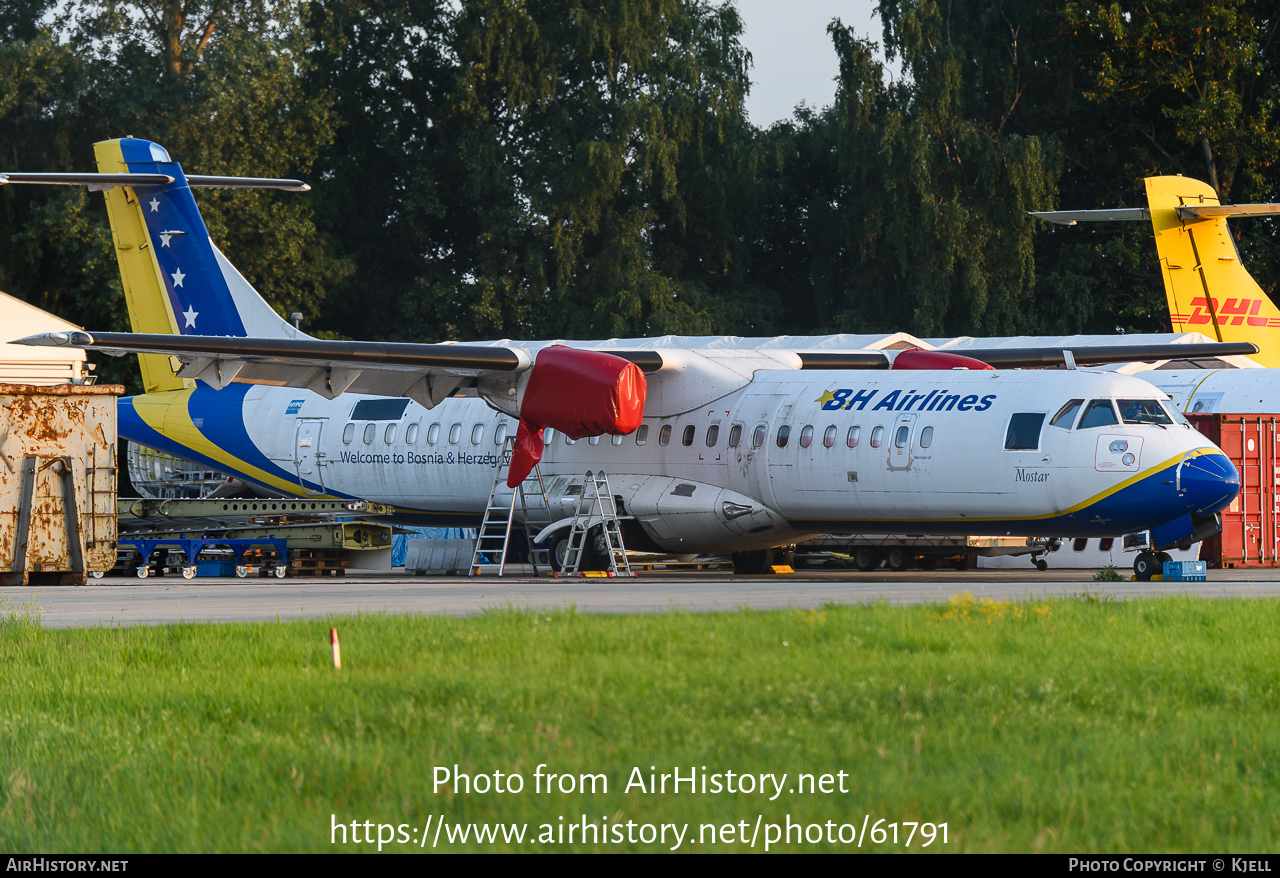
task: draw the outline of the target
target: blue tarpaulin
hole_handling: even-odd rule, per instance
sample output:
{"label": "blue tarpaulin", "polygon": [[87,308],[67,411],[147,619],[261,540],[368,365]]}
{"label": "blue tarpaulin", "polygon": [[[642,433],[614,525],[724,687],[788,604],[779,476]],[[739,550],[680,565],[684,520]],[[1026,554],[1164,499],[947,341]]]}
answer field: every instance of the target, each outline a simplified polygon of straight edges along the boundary
{"label": "blue tarpaulin", "polygon": [[408,546],[408,540],[421,538],[440,539],[474,539],[475,533],[474,529],[432,527],[405,527],[414,532],[409,534],[393,534],[392,551],[392,567],[401,567],[405,564]]}

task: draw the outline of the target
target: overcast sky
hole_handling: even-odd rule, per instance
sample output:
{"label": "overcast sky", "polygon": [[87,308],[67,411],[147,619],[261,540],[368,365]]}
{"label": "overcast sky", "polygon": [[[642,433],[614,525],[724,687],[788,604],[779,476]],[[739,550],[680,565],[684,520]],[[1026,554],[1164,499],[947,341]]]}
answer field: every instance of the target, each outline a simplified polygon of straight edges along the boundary
{"label": "overcast sky", "polygon": [[764,128],[776,121],[789,118],[795,106],[803,102],[816,109],[830,105],[834,99],[838,62],[825,28],[833,18],[839,17],[845,25],[853,26],[859,36],[881,43],[882,31],[879,19],[872,14],[877,0],[735,0],[744,24],[743,42],[754,58],[751,73],[752,87],[746,103],[751,122]]}

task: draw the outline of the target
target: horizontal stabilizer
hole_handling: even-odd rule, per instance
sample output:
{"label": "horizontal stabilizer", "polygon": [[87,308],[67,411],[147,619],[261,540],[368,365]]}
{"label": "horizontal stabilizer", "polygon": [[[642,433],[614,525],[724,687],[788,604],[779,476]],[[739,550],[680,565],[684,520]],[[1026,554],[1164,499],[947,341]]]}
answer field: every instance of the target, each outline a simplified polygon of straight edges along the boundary
{"label": "horizontal stabilizer", "polygon": [[201,175],[187,174],[186,179],[192,189],[274,189],[297,192],[306,192],[312,188],[302,181],[291,179],[259,178]]}
{"label": "horizontal stabilizer", "polygon": [[[0,171],[0,184],[79,185],[98,191],[120,186],[159,186],[173,183],[175,179],[172,175],[153,173],[33,173]],[[195,175],[185,175],[191,189],[274,189],[297,192],[308,192],[311,187],[300,180],[288,179]]]}
{"label": "horizontal stabilizer", "polygon": [[1146,344],[1098,346],[1074,348],[1033,348],[965,349],[963,355],[979,360],[997,368],[1037,368],[1062,366],[1067,364],[1066,351],[1070,350],[1074,364],[1082,366],[1169,360],[1206,359],[1240,355],[1249,356],[1259,353],[1258,345],[1246,342],[1230,343]]}
{"label": "horizontal stabilizer", "polygon": [[1192,218],[1203,219],[1223,217],[1264,217],[1280,215],[1280,204],[1206,205],[1199,206],[1182,206],[1177,208],[1178,215],[1183,218]]}
{"label": "horizontal stabilizer", "polygon": [[0,185],[11,184],[66,185],[83,185],[95,190],[101,190],[123,185],[136,186],[149,186],[166,185],[173,182],[175,178],[167,174],[151,173],[46,173],[0,172]]}
{"label": "horizontal stabilizer", "polygon": [[1029,212],[1030,215],[1056,224],[1073,225],[1082,222],[1128,221],[1146,221],[1150,219],[1150,214],[1147,208],[1117,208],[1116,209],[1088,210],[1050,211]]}

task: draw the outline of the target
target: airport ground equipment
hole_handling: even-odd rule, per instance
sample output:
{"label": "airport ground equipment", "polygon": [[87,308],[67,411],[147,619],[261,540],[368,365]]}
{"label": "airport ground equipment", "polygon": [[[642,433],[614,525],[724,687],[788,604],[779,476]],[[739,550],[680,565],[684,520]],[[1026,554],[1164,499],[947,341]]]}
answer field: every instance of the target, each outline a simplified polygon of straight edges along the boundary
{"label": "airport ground equipment", "polygon": [[119,500],[121,553],[118,566],[143,578],[173,570],[187,577],[225,575],[303,576],[344,575],[349,567],[367,567],[372,558],[384,556],[388,563],[394,526],[362,518],[390,514],[391,507],[367,502],[287,499],[265,500],[176,499],[172,500]]}
{"label": "airport ground equipment", "polygon": [[804,542],[795,548],[798,554],[819,550],[850,555],[859,570],[873,570],[882,565],[893,571],[905,571],[915,563],[922,569],[931,570],[946,560],[958,570],[974,566],[976,557],[1019,556],[1029,555],[1032,564],[1043,572],[1049,565],[1043,556],[1059,548],[1060,541],[1052,538],[1033,537],[841,534],[830,534]]}
{"label": "airport ground equipment", "polygon": [[109,570],[116,558],[116,398],[125,391],[120,385],[87,386],[68,383],[48,386],[0,384],[0,585],[57,584],[84,584],[89,574]]}
{"label": "airport ground equipment", "polygon": [[610,575],[631,577],[636,575],[631,568],[623,541],[617,501],[610,488],[606,473],[588,471],[585,476],[581,492],[578,496],[573,521],[569,530],[567,547],[562,565],[564,572],[570,576],[580,575],[588,540],[594,532],[599,533],[603,543],[603,554],[607,557]]}
{"label": "airport ground equipment", "polygon": [[[538,576],[539,559],[544,567],[549,567],[547,551],[536,547],[533,535],[554,521],[540,466],[535,464],[525,478],[513,488],[507,488],[506,484],[513,457],[515,438],[509,435],[504,441],[499,465],[496,469],[493,485],[486,504],[485,513],[474,544],[469,575],[481,575],[482,568],[496,566],[499,578],[504,575],[515,522],[519,521],[526,539],[533,575]],[[508,491],[512,492],[508,501],[502,496]]]}

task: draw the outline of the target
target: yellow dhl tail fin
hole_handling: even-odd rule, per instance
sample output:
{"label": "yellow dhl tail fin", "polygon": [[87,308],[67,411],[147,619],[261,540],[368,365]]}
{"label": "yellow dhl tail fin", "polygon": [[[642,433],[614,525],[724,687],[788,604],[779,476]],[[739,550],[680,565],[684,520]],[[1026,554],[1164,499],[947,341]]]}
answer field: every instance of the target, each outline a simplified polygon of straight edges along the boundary
{"label": "yellow dhl tail fin", "polygon": [[[116,255],[133,333],[178,334],[178,326],[169,297],[160,280],[160,271],[137,196],[132,186],[117,186],[104,191]],[[138,354],[145,393],[179,390],[194,386],[194,380],[178,377],[174,359],[160,354]],[[99,173],[128,173],[130,169],[124,159],[120,139],[96,143],[94,147]]]}
{"label": "yellow dhl tail fin", "polygon": [[1280,212],[1280,206],[1266,205],[1220,206],[1214,189],[1202,182],[1177,175],[1146,178],[1149,210],[1174,332],[1198,331],[1223,342],[1247,341],[1257,344],[1261,352],[1253,358],[1270,368],[1280,367],[1280,312],[1243,266],[1227,225],[1227,217],[1269,215]]}

